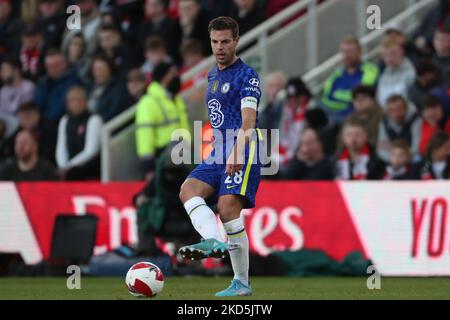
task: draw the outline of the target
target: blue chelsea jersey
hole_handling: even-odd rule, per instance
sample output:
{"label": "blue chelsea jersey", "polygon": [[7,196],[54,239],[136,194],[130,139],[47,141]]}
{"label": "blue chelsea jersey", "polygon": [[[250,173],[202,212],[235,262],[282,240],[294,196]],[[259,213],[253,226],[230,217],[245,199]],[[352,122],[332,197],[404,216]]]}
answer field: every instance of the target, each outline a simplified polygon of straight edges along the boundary
{"label": "blue chelsea jersey", "polygon": [[[248,97],[252,97],[256,99],[259,104],[261,94],[259,77],[253,69],[238,58],[234,63],[221,71],[217,66],[208,73],[208,88],[206,96],[206,101],[211,125],[213,129],[218,129],[224,133],[228,129],[238,130],[242,125],[241,108],[241,100]],[[257,119],[255,125],[257,126]]]}

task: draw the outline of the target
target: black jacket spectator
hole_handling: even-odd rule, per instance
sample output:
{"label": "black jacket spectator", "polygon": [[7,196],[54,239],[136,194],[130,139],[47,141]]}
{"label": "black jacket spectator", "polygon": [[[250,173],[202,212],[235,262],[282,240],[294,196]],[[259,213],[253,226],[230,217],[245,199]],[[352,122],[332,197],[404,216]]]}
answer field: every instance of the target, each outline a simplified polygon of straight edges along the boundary
{"label": "black jacket spectator", "polygon": [[98,115],[90,113],[87,108],[87,100],[85,91],[81,86],[76,86],[69,91],[67,97],[68,113],[63,116],[59,124],[56,152],[56,159],[61,177],[70,180],[98,179],[100,174],[100,163],[99,159],[100,143],[100,134],[102,126],[102,120]]}
{"label": "black jacket spectator", "polygon": [[39,143],[38,153],[41,158],[55,164],[55,154],[57,131],[57,126],[54,121],[45,118],[40,114],[38,106],[31,102],[21,105],[18,111],[18,115],[21,129],[24,129],[30,131]]}
{"label": "black jacket spectator", "polygon": [[24,130],[17,134],[15,142],[15,153],[16,159],[11,159],[3,163],[0,169],[0,180],[13,181],[34,181],[53,180],[57,180],[57,177],[55,173],[55,169],[47,162],[39,158],[37,142],[33,136],[29,131]]}
{"label": "black jacket spectator", "polygon": [[320,180],[333,180],[335,176],[335,165],[331,159],[325,157],[317,162],[312,163],[308,163],[297,158],[294,158],[286,169],[283,173],[281,177],[283,179],[319,181]]}
{"label": "black jacket spectator", "polygon": [[1,1],[0,5],[2,8],[0,11],[0,62],[7,53],[17,53],[20,49],[21,37],[21,33],[24,27],[23,23],[12,15],[12,7],[11,5],[12,1]]}
{"label": "black jacket spectator", "polygon": [[211,50],[210,39],[208,31],[209,19],[209,14],[204,8],[203,10],[197,0],[181,0],[179,4],[179,10],[180,16],[177,25],[177,33],[181,35],[181,44],[186,40],[195,39],[201,42],[204,51],[204,55],[207,56],[211,54]]}
{"label": "black jacket spectator", "polygon": [[[175,60],[179,55],[178,49],[181,42],[181,35],[178,29],[177,24],[174,20],[167,15],[167,1],[163,0],[146,0],[144,7],[145,14],[144,19],[140,24],[136,36],[132,40],[132,44],[136,45],[139,53],[143,55],[145,39],[151,36],[160,36],[166,43],[168,52]],[[160,3],[156,7],[150,8],[149,3],[151,2],[156,2]]]}
{"label": "black jacket spectator", "polygon": [[408,97],[411,102],[421,111],[425,96],[429,95],[429,91],[436,87],[440,84],[440,79],[436,65],[432,62],[428,60],[421,60],[416,66],[416,78],[413,84],[409,87],[408,92]]}
{"label": "black jacket spectator", "polygon": [[246,33],[264,21],[265,17],[264,12],[257,4],[256,0],[246,1],[245,6],[238,1],[235,0],[235,4],[233,8],[231,16],[236,20],[239,25],[240,35],[242,35]]}
{"label": "black jacket spectator", "polygon": [[81,82],[75,70],[68,67],[66,59],[62,53],[56,50],[50,50],[45,59],[46,68],[47,74],[39,80],[35,91],[34,102],[39,106],[41,114],[46,118],[58,121],[65,112],[66,110],[66,94],[71,87],[80,83]]}
{"label": "black jacket spectator", "polygon": [[436,29],[440,26],[445,27],[450,27],[450,5],[448,0],[440,0],[438,4],[429,11],[423,19],[420,25],[415,31],[412,36],[413,39],[419,38],[423,38],[427,45],[430,49],[432,45],[433,34]]}
{"label": "black jacket spectator", "polygon": [[0,168],[0,181],[13,181],[17,182],[24,181],[54,181],[59,179],[55,172],[56,170],[51,164],[46,161],[42,159],[38,159],[37,163],[32,169],[28,170],[21,170],[16,159],[9,159],[4,162]]}
{"label": "black jacket spectator", "polygon": [[315,129],[307,128],[302,132],[301,137],[300,144],[295,156],[284,170],[280,174],[280,178],[289,180],[293,179],[308,180],[332,180],[335,176],[335,166],[333,162],[324,155],[322,142],[319,134]]}
{"label": "black jacket spectator", "polygon": [[91,71],[93,81],[89,89],[89,96],[88,107],[91,112],[99,114],[102,118],[104,122],[106,122],[129,106],[129,102],[125,82],[114,76],[114,65],[112,61],[106,57],[102,56],[97,56],[92,60]]}
{"label": "black jacket spectator", "polygon": [[62,37],[66,28],[66,15],[63,0],[41,0],[39,4],[39,12],[40,14],[37,20],[37,23],[43,32],[45,45],[48,48],[52,48],[61,47]]}

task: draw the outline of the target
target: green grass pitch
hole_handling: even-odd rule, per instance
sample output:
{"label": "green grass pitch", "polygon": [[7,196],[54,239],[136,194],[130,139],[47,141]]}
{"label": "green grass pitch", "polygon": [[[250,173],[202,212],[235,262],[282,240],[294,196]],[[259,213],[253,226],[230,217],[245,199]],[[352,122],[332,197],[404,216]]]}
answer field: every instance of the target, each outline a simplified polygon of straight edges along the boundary
{"label": "green grass pitch", "polygon": [[[381,277],[381,290],[368,290],[366,284],[367,278],[349,277],[320,277],[292,278],[252,277],[253,296],[239,298],[243,299],[273,300],[282,299],[377,299],[450,299],[450,278],[395,278]],[[92,299],[111,299],[115,300],[136,299],[128,293],[122,278],[101,278],[81,277],[81,290],[68,290],[66,286],[66,278],[0,278],[0,299]],[[200,299],[215,299],[214,293],[228,286],[230,278],[194,277],[170,277],[165,280],[165,286],[163,292],[153,299],[193,300]]]}

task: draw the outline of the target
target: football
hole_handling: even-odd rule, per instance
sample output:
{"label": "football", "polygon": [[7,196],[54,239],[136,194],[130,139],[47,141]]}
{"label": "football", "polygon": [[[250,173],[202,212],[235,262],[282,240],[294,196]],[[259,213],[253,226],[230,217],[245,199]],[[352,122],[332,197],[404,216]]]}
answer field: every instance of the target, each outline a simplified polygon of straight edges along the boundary
{"label": "football", "polygon": [[153,297],[162,292],[164,284],[164,277],[162,272],[159,267],[149,262],[140,262],[133,265],[128,271],[126,277],[126,285],[130,293],[131,294],[136,297]]}

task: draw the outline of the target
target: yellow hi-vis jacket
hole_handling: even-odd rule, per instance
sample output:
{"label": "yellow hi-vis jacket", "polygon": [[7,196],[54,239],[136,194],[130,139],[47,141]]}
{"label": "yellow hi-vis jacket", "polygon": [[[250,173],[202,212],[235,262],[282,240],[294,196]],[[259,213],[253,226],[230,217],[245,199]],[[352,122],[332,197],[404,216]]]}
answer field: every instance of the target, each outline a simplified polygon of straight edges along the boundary
{"label": "yellow hi-vis jacket", "polygon": [[138,103],[137,108],[135,121],[136,129],[136,145],[138,157],[142,160],[149,160],[156,156],[156,152],[165,148],[171,141],[172,132],[177,129],[184,129],[189,130],[188,118],[185,105],[181,97],[177,95],[174,100],[170,98],[165,88],[157,82],[152,82],[147,89],[147,94],[142,97]]}

